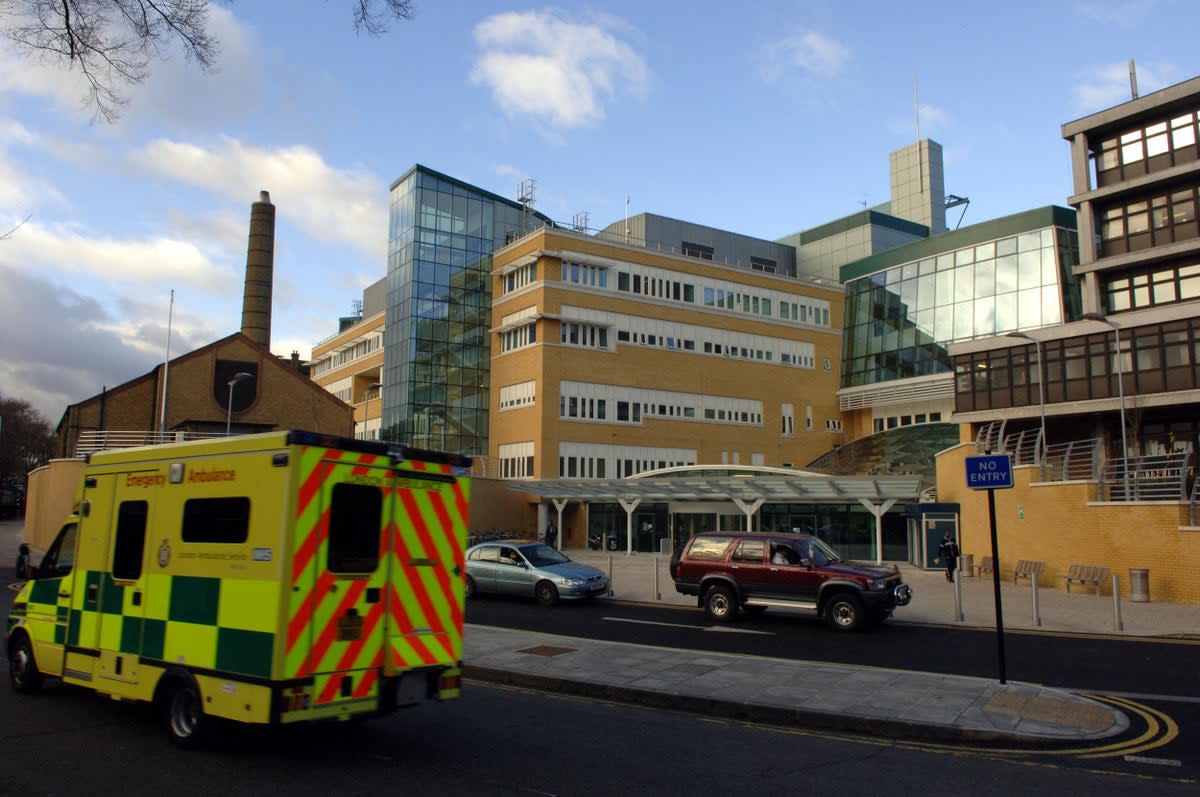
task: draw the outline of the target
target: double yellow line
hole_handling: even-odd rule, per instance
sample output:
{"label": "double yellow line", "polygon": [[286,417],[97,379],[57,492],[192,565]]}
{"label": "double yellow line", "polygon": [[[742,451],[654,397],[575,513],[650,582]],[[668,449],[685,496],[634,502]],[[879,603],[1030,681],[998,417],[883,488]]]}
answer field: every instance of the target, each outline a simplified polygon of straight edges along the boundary
{"label": "double yellow line", "polygon": [[1110,704],[1124,711],[1138,716],[1146,723],[1146,730],[1135,738],[1122,740],[1105,745],[1071,748],[1058,748],[1043,750],[1031,748],[1018,748],[1008,749],[986,748],[987,752],[1005,755],[1036,755],[1075,756],[1086,759],[1110,758],[1135,754],[1162,747],[1177,738],[1179,731],[1177,723],[1163,712],[1127,699],[1100,695],[1081,695],[1087,698]]}

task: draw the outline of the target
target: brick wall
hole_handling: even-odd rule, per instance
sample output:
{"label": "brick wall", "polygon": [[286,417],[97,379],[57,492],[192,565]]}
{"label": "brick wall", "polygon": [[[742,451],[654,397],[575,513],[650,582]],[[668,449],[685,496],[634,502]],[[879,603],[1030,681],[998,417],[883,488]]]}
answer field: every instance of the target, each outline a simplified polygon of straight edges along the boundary
{"label": "brick wall", "polygon": [[[1149,568],[1151,600],[1200,604],[1200,529],[1189,529],[1187,504],[1164,502],[1098,503],[1096,482],[1038,483],[1038,467],[1014,467],[1014,488],[994,490],[998,546],[1002,576],[1022,558],[1047,562],[1039,586],[1063,588],[1066,582],[1055,577],[1075,563],[1108,566],[1120,578],[1121,595],[1129,597],[1129,568]],[[965,458],[976,453],[974,444],[964,444],[942,453],[937,460],[939,502],[960,503],[960,546],[963,554],[973,554],[977,565],[991,550],[986,490],[973,490],[966,487]]]}

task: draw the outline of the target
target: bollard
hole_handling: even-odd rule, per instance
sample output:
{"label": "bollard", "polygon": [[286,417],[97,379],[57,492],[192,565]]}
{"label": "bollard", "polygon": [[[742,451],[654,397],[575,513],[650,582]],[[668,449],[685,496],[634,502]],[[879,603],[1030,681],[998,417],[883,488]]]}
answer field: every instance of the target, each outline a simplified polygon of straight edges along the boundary
{"label": "bollard", "polygon": [[656,600],[662,600],[659,584],[659,575],[660,557],[656,556],[653,559],[654,583],[654,592],[656,596]]}
{"label": "bollard", "polygon": [[612,596],[614,594],[612,586],[613,586],[613,558],[612,554],[608,554],[608,571],[609,587],[608,596]]}
{"label": "bollard", "polygon": [[1123,624],[1121,615],[1120,596],[1120,579],[1118,574],[1112,574],[1113,613],[1115,630],[1119,631],[1123,631]]}
{"label": "bollard", "polygon": [[964,621],[964,617],[962,605],[962,598],[961,569],[956,569],[954,579],[955,616],[956,621],[960,622]]}
{"label": "bollard", "polygon": [[1033,617],[1033,622],[1034,626],[1041,626],[1039,606],[1038,578],[1036,574],[1031,577]]}

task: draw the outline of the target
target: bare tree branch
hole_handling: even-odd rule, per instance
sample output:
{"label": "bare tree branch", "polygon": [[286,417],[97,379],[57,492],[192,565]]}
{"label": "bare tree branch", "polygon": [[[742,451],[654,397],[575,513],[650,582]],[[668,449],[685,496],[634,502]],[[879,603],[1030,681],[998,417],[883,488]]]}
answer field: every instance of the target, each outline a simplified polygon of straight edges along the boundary
{"label": "bare tree branch", "polygon": [[[208,11],[214,3],[231,4],[234,0],[0,0],[0,32],[33,59],[48,62],[66,62],[70,68],[78,68],[86,84],[83,106],[93,108],[93,122],[97,117],[113,123],[128,100],[121,88],[138,85],[146,79],[150,61],[166,58],[171,47],[182,46],[185,58],[198,64],[203,71],[215,70],[221,44],[208,32]],[[382,36],[393,21],[413,18],[413,0],[353,0],[354,32]]]}
{"label": "bare tree branch", "polygon": [[8,239],[10,237],[18,230],[31,218],[32,214],[21,221],[18,225],[6,232],[0,235],[0,241]]}

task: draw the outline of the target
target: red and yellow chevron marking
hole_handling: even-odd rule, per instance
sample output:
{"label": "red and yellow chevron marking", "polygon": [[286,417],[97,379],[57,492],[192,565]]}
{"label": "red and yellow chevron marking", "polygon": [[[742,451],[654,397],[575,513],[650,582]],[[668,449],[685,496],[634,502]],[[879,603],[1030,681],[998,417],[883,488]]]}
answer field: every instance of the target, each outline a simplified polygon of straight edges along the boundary
{"label": "red and yellow chevron marking", "polygon": [[[368,697],[377,686],[380,666],[390,675],[415,667],[458,663],[462,655],[464,542],[466,537],[469,482],[465,476],[448,483],[428,481],[428,488],[382,486],[386,519],[380,531],[381,559],[375,573],[368,577],[338,577],[327,571],[330,496],[334,485],[345,480],[337,474],[403,479],[404,469],[453,475],[452,467],[413,460],[397,467],[375,455],[315,447],[302,447],[299,458],[302,475],[297,504],[285,664],[287,678],[357,670],[353,698]],[[329,677],[315,690],[316,705],[341,699],[341,677]],[[354,640],[338,640],[338,620],[353,610],[361,620],[361,634]],[[366,603],[366,590],[376,588],[380,599]]]}

